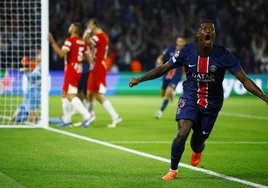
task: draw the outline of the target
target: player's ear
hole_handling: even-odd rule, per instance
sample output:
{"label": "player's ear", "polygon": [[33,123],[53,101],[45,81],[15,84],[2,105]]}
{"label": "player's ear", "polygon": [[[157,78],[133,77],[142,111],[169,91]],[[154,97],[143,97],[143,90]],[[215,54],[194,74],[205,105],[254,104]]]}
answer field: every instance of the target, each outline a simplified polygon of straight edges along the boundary
{"label": "player's ear", "polygon": [[199,38],[199,31],[196,32],[196,37]]}

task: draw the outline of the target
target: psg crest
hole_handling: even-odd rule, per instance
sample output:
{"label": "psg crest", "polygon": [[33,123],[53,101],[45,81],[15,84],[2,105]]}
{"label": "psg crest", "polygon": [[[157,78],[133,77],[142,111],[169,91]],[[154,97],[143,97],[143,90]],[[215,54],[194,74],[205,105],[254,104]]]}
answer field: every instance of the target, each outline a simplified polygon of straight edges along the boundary
{"label": "psg crest", "polygon": [[218,69],[217,68],[215,65],[211,65],[210,67],[210,71],[213,72],[214,72]]}

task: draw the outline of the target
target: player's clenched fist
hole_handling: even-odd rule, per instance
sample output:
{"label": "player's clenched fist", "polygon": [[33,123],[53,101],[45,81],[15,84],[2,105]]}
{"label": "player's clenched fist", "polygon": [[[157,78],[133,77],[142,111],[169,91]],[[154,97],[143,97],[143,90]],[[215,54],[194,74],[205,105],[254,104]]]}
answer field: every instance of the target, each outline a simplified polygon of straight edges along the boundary
{"label": "player's clenched fist", "polygon": [[138,84],[139,84],[139,80],[135,78],[130,78],[129,81],[129,86],[132,87]]}
{"label": "player's clenched fist", "polygon": [[55,40],[52,34],[50,33],[49,32],[48,39],[51,44],[54,42],[55,42]]}

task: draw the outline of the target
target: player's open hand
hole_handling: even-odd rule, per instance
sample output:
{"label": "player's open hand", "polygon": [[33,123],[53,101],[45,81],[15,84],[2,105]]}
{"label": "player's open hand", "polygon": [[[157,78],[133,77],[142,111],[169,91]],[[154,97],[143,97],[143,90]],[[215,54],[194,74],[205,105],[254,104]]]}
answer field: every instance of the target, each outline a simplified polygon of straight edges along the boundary
{"label": "player's open hand", "polygon": [[55,40],[52,34],[50,33],[49,32],[48,39],[51,44],[54,42],[55,42]]}
{"label": "player's open hand", "polygon": [[129,86],[132,87],[139,84],[139,80],[135,78],[130,78],[129,81]]}

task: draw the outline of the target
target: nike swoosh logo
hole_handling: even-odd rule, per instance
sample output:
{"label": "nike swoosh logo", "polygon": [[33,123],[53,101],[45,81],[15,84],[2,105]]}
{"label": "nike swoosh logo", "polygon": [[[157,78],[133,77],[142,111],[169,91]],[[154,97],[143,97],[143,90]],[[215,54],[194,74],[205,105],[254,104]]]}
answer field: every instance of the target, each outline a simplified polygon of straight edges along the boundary
{"label": "nike swoosh logo", "polygon": [[188,64],[190,65],[187,66],[192,67],[197,66],[195,65]]}
{"label": "nike swoosh logo", "polygon": [[204,132],[201,133],[205,134],[209,134],[209,132],[202,131]]}

